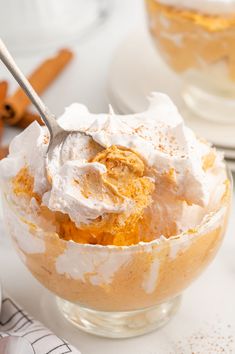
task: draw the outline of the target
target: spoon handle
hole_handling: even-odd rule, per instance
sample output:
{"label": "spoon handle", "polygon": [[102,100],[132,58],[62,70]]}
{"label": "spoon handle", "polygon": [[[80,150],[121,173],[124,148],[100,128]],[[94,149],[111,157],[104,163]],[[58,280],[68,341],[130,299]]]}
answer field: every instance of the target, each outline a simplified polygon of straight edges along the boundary
{"label": "spoon handle", "polygon": [[0,59],[5,65],[16,80],[30,100],[34,104],[46,126],[47,126],[51,135],[55,134],[55,131],[60,129],[60,128],[54,116],[50,112],[33,88],[27,79],[21,71],[15,62],[13,58],[9,52],[1,38],[0,39]]}

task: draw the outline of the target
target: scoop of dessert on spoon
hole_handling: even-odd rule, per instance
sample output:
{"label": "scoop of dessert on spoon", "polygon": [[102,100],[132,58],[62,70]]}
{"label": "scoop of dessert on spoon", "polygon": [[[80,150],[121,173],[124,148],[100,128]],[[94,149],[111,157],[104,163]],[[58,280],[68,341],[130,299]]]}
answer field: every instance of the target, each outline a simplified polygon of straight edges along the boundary
{"label": "scoop of dessert on spoon", "polygon": [[5,65],[21,87],[25,93],[29,98],[39,113],[43,121],[49,130],[50,138],[47,153],[47,161],[51,159],[55,147],[60,146],[61,151],[62,150],[64,142],[70,134],[81,134],[87,136],[92,137],[89,133],[81,131],[68,131],[62,128],[58,123],[55,117],[49,110],[43,102],[19,68],[12,57],[1,38],[0,39],[0,59]]}

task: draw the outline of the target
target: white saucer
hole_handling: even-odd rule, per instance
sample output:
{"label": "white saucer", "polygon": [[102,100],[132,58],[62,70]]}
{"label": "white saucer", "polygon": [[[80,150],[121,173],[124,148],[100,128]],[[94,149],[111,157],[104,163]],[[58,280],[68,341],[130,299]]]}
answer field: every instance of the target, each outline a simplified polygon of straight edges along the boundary
{"label": "white saucer", "polygon": [[121,113],[139,112],[145,110],[148,104],[146,97],[153,91],[159,91],[167,93],[173,100],[181,112],[187,123],[198,135],[205,138],[223,149],[226,156],[226,149],[231,149],[227,156],[231,158],[231,150],[235,149],[235,116],[233,125],[214,123],[197,117],[187,110],[180,95],[182,84],[180,78],[169,69],[160,57],[152,43],[147,30],[142,29],[134,32],[123,42],[117,51],[111,66],[109,81],[109,93],[110,99],[114,107]]}

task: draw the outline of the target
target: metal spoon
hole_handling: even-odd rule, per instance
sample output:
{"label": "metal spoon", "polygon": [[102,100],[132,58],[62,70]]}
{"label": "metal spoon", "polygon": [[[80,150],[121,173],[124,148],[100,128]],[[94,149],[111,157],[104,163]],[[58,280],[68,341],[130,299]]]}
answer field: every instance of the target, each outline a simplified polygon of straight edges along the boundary
{"label": "metal spoon", "polygon": [[1,338],[0,341],[0,354],[35,354],[35,353],[32,346],[25,338],[16,336],[6,336],[8,337]]}
{"label": "metal spoon", "polygon": [[48,129],[50,134],[50,139],[48,147],[47,157],[49,161],[56,146],[61,145],[61,150],[65,140],[70,134],[79,133],[86,136],[92,137],[91,135],[85,132],[79,131],[67,131],[62,128],[58,123],[55,117],[49,110],[42,101],[31,85],[27,79],[18,67],[5,45],[3,41],[0,38],[0,59],[5,65],[29,98],[38,111],[41,117]]}

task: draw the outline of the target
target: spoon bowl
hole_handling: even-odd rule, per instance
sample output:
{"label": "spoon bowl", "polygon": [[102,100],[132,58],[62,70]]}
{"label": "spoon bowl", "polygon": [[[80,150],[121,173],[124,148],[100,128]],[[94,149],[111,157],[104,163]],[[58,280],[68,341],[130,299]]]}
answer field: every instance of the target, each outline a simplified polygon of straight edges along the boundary
{"label": "spoon bowl", "polygon": [[[47,160],[51,160],[50,159],[56,146],[61,145],[59,146],[63,147],[63,143],[70,134],[75,132],[75,131],[68,131],[62,128],[58,123],[55,116],[51,113],[31,85],[27,79],[21,71],[15,62],[13,58],[6,47],[3,41],[0,38],[0,59],[5,65],[10,72],[16,80],[37,110],[40,114],[41,118],[49,130],[50,138],[47,153]],[[90,134],[83,131],[76,131],[77,133],[81,133],[83,135],[88,136],[92,138]]]}

